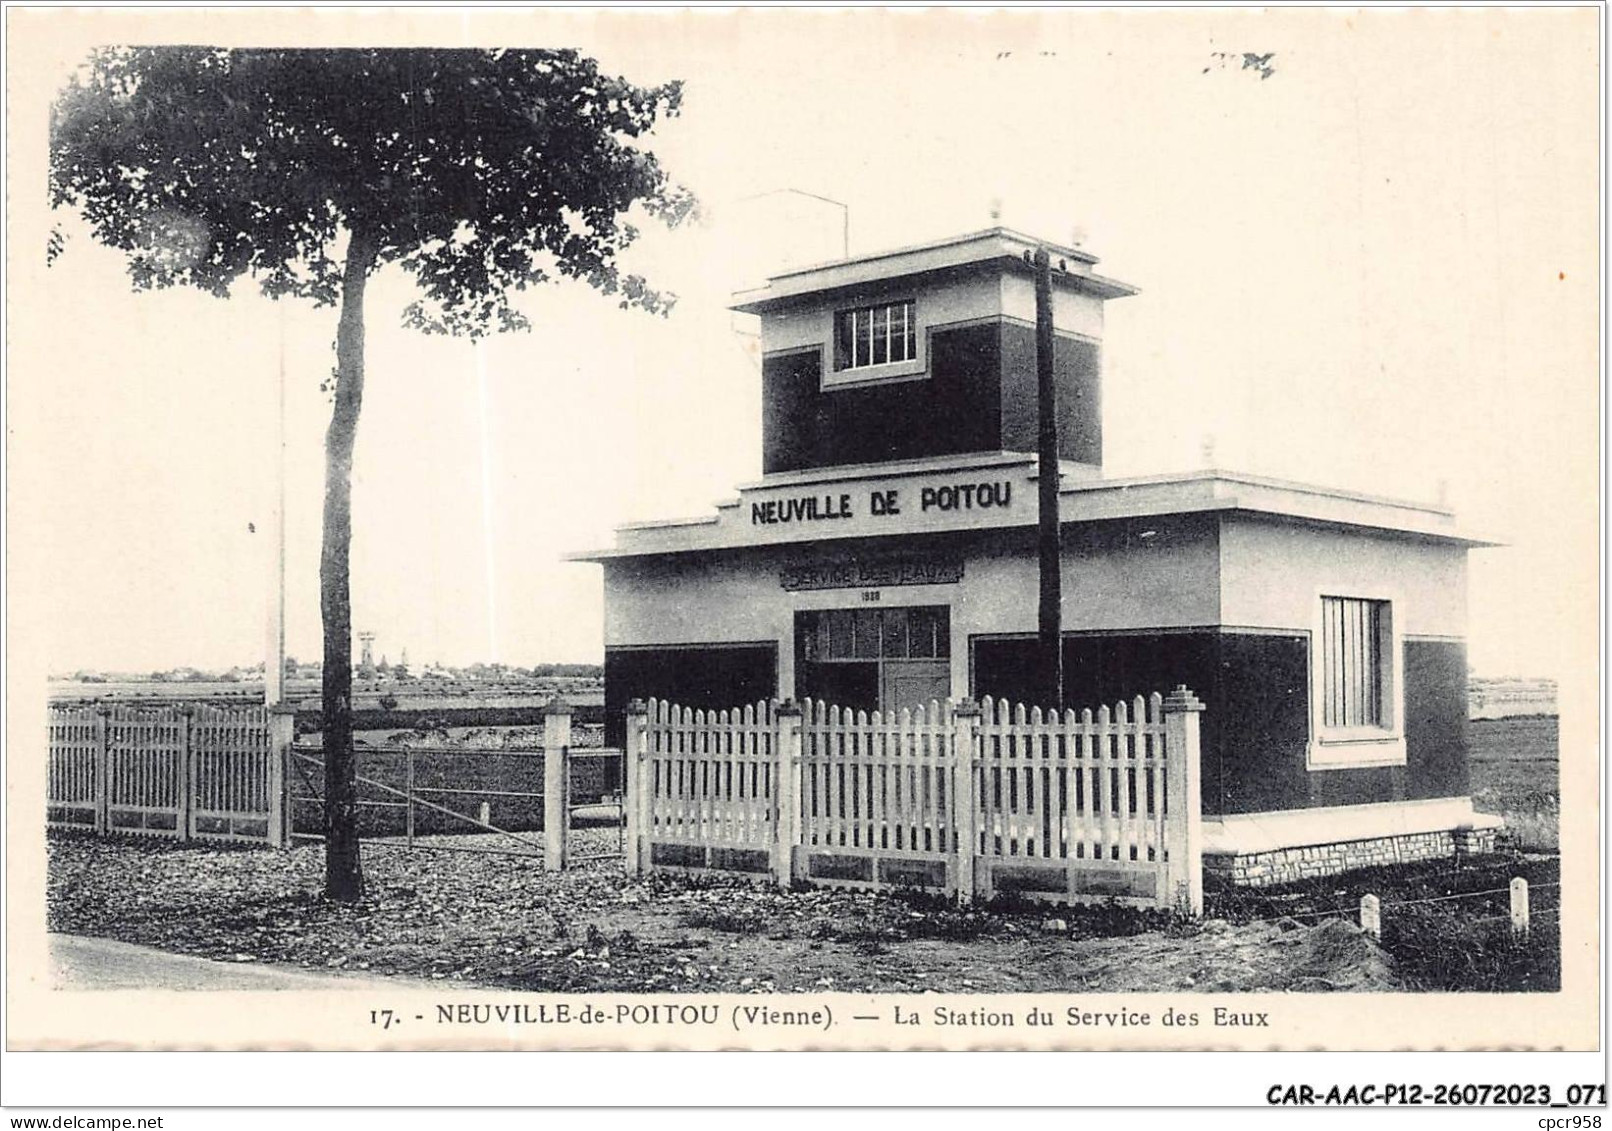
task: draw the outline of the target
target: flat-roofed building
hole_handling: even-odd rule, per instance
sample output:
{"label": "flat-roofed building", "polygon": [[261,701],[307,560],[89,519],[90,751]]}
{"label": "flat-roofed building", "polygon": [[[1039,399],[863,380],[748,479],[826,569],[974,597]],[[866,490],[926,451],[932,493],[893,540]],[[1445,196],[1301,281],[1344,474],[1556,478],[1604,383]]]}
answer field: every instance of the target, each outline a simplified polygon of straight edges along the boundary
{"label": "flat-roofed building", "polygon": [[[614,741],[628,700],[653,696],[694,707],[725,708],[777,696],[889,711],[934,700],[991,697],[1032,702],[1038,608],[1035,309],[1030,236],[999,227],[957,238],[788,271],[733,304],[761,320],[763,474],[705,516],[621,527],[615,547],[577,556],[604,567],[606,711]],[[1466,552],[1486,543],[1463,532],[1447,508],[1221,471],[1129,478],[1104,477],[1100,366],[1105,304],[1137,292],[1095,270],[1097,258],[1079,249],[1053,246],[1054,370],[1058,393],[1064,706],[1089,707],[1186,684],[1204,701],[1201,774],[1207,864],[1249,884],[1485,846],[1497,821],[1474,813],[1467,793]]]}

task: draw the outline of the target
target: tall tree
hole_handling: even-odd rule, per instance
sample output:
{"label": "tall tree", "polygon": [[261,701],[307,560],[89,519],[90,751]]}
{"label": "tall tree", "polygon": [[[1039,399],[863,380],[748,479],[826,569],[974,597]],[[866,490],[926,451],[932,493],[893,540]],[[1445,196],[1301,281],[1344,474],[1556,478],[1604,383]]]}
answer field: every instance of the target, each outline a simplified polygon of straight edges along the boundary
{"label": "tall tree", "polygon": [[[636,239],[635,213],[674,225],[691,213],[694,200],[674,184],[639,140],[680,106],[680,83],[641,87],[601,72],[595,61],[570,50],[230,50],[195,47],[125,47],[96,51],[60,94],[52,113],[50,187],[52,206],[78,209],[99,241],[125,252],[136,289],[187,284],[223,297],[242,276],[253,276],[264,293],[338,306],[332,412],[327,432],[320,584],[324,643],[323,692],[328,896],[350,902],[362,895],[351,713],[350,508],[353,453],[364,389],[365,288],[375,270],[392,264],[412,275],[420,294],[402,313],[406,323],[425,332],[471,335],[527,328],[511,293],[551,280],[581,280],[627,307],[665,314],[673,299],[618,268],[618,254]],[[54,260],[63,242],[54,230],[48,252]]]}

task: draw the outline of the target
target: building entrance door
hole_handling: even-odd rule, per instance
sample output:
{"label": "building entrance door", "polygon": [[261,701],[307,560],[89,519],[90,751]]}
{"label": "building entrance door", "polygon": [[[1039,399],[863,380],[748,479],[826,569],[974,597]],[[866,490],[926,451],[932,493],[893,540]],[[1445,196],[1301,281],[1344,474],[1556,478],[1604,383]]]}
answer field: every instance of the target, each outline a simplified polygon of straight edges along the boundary
{"label": "building entrance door", "polygon": [[895,711],[950,698],[950,610],[944,606],[918,606],[800,611],[795,617],[796,696],[855,710]]}
{"label": "building entrance door", "polygon": [[950,697],[950,660],[912,660],[888,661],[882,665],[880,700],[880,709],[886,713],[925,707],[932,701],[943,702]]}

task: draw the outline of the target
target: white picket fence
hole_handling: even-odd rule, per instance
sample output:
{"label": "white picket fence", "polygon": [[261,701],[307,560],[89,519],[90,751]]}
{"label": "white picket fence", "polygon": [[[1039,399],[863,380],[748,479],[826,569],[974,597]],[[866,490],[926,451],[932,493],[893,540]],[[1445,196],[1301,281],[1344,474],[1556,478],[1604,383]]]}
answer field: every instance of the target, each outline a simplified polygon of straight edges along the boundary
{"label": "white picket fence", "polygon": [[258,708],[88,706],[51,708],[48,724],[47,824],[60,827],[193,839],[241,840],[283,845],[287,835],[285,811],[285,762],[291,736],[291,715]]}
{"label": "white picket fence", "polygon": [[1185,687],[1096,711],[1046,712],[986,699],[982,704],[933,702],[920,710],[886,714],[854,712],[818,703],[759,703],[732,711],[701,712],[654,700],[629,706],[627,754],[632,783],[627,844],[631,870],[706,869],[769,875],[779,883],[806,882],[868,888],[907,886],[946,891],[964,900],[1011,892],[1062,903],[1106,899],[1202,912],[1198,762],[1199,703]]}
{"label": "white picket fence", "polygon": [[[777,704],[764,702],[731,711],[705,713],[652,700],[648,707],[636,700],[629,708],[627,758],[634,802],[629,809],[627,841],[630,865],[641,859],[643,866],[694,867],[766,873],[775,865],[778,770]],[[639,842],[639,830],[653,830],[653,837]],[[636,759],[631,742],[638,736]]]}

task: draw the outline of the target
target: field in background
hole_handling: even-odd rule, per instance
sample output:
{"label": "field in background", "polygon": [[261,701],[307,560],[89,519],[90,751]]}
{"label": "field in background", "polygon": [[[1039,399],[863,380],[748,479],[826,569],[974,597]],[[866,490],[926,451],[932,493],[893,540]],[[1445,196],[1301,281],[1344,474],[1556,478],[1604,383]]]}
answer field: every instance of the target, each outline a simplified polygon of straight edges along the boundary
{"label": "field in background", "polygon": [[[558,694],[575,706],[603,705],[602,679],[575,677],[543,677],[538,679],[491,681],[406,680],[353,680],[355,710],[378,709],[382,697],[396,697],[398,710],[434,710],[468,707],[541,707]],[[51,702],[71,703],[94,700],[141,703],[198,702],[245,705],[263,702],[262,681],[233,681],[221,680],[80,682],[72,680],[51,680],[47,689]],[[301,709],[317,709],[321,690],[318,680],[296,678],[287,683],[286,698]]]}
{"label": "field in background", "polygon": [[1492,720],[1473,720],[1469,725],[1472,797],[1477,811],[1500,815],[1506,820],[1506,834],[1518,848],[1553,851],[1559,848],[1560,801],[1558,719],[1554,716],[1527,716]]}

